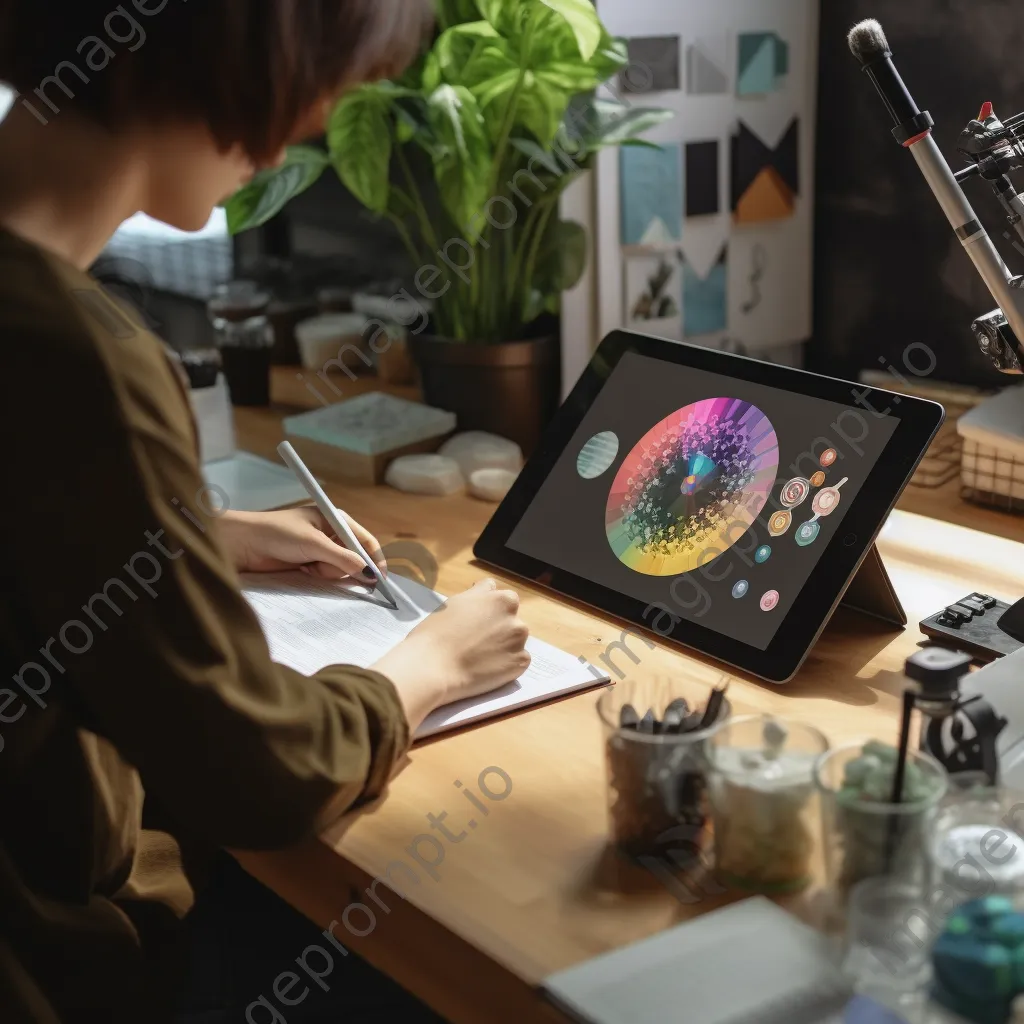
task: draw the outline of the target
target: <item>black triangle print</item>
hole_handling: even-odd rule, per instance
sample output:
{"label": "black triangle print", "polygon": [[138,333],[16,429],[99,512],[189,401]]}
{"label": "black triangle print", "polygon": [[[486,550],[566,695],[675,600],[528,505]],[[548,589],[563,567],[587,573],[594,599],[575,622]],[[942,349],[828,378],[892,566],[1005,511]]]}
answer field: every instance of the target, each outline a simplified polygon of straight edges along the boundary
{"label": "black triangle print", "polygon": [[774,153],[773,165],[784,181],[796,196],[800,193],[799,150],[799,121],[795,117]]}
{"label": "black triangle print", "polygon": [[795,196],[800,193],[799,150],[799,120],[794,118],[774,151],[761,138],[740,120],[738,133],[731,140],[732,165],[731,184],[731,204],[734,211],[749,188],[764,169],[772,166]]}
{"label": "black triangle print", "polygon": [[736,208],[743,196],[772,157],[772,151],[762,140],[741,121],[739,125],[739,132],[732,137],[732,176],[731,200],[732,210]]}

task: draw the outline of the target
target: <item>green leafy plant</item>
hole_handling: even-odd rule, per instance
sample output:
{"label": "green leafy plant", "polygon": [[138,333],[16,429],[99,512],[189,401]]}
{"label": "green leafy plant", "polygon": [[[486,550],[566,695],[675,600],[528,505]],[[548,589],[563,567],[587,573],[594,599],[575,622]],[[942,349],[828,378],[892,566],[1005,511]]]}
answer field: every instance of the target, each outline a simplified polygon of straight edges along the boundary
{"label": "green leafy plant", "polygon": [[329,120],[326,151],[310,146],[292,147],[283,166],[262,173],[227,202],[228,225],[234,233],[265,223],[331,166],[363,206],[393,224],[420,273],[416,285],[433,303],[434,331],[450,339],[488,343],[520,339],[541,314],[558,312],[562,292],[576,285],[585,270],[588,245],[584,227],[559,218],[559,198],[569,185],[592,166],[596,153],[609,146],[642,145],[641,133],[672,116],[668,111],[635,107],[597,95],[598,88],[628,64],[624,43],[609,37],[590,0],[437,0],[438,33],[431,50],[399,80],[366,85],[342,97]]}

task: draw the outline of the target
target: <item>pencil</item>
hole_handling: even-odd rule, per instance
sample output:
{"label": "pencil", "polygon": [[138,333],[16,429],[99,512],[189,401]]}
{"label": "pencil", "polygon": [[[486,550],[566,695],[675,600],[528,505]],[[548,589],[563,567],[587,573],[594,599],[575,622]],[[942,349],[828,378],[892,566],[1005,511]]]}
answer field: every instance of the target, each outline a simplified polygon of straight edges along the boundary
{"label": "pencil", "polygon": [[380,568],[364,549],[342,513],[333,504],[289,442],[285,441],[279,445],[278,452],[310,496],[325,519],[348,548],[358,554],[365,562],[376,578],[378,590],[396,611],[398,604]]}

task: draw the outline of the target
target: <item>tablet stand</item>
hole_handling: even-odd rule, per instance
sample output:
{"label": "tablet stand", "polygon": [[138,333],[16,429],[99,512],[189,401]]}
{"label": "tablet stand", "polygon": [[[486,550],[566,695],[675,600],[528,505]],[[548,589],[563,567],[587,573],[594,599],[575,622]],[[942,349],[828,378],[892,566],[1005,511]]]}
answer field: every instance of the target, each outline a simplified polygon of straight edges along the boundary
{"label": "tablet stand", "polygon": [[873,544],[842,598],[841,605],[902,628],[908,624],[907,615],[897,595],[878,551],[877,546]]}

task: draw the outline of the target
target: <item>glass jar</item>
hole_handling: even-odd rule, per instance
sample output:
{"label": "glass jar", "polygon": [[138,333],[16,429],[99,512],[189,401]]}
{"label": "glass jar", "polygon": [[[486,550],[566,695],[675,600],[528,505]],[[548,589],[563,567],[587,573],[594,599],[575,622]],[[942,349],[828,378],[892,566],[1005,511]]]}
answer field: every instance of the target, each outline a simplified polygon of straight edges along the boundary
{"label": "glass jar", "polygon": [[[711,696],[711,688],[665,678],[645,680],[625,680],[606,690],[598,700],[598,712],[602,722],[606,758],[610,828],[614,845],[631,858],[660,857],[671,844],[677,859],[699,861],[709,845],[709,820],[706,791],[707,763],[705,745],[715,726],[728,719],[732,708],[723,697],[713,721],[704,728],[695,728]],[[683,702],[690,727],[683,730]]]}
{"label": "glass jar", "polygon": [[994,787],[965,788],[957,784],[950,792],[938,810],[933,826],[929,847],[934,916],[943,917],[957,906],[978,898],[992,896],[1014,898],[1024,896],[1024,797],[1021,793]]}
{"label": "glass jar", "polygon": [[220,352],[233,404],[237,406],[265,406],[270,404],[270,371],[274,332],[268,314],[271,296],[252,281],[235,281],[218,287],[206,307],[214,333],[215,343]]}
{"label": "glass jar", "polygon": [[813,881],[816,854],[819,848],[820,815],[814,780],[814,763],[830,746],[821,731],[803,724],[760,715],[734,719],[718,729],[708,742],[710,799],[713,813],[716,875],[727,885],[744,890],[771,894],[800,891]]}
{"label": "glass jar", "polygon": [[[828,879],[839,906],[844,908],[851,888],[859,882],[870,877],[890,877],[921,886],[927,877],[927,848],[938,807],[946,793],[949,778],[943,766],[933,757],[921,751],[908,752],[903,801],[895,804],[885,795],[891,791],[896,761],[896,750],[874,742],[845,745],[822,756],[815,765],[815,779],[821,794],[825,856]],[[875,780],[881,788],[876,792],[866,792],[861,779],[866,758],[879,761],[874,767]]]}

